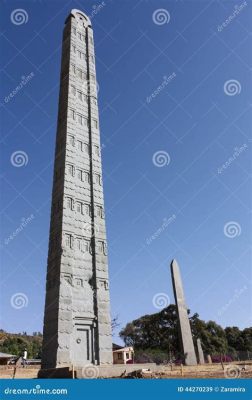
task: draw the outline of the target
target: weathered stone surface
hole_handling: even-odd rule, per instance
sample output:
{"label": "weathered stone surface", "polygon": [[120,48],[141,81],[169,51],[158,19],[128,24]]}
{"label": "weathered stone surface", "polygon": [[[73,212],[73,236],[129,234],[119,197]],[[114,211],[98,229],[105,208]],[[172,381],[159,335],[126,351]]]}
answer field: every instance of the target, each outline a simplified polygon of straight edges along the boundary
{"label": "weathered stone surface", "polygon": [[182,282],[180,271],[178,264],[174,259],[171,264],[171,271],[172,279],[174,294],[177,310],[179,321],[180,337],[182,350],[184,355],[185,365],[197,365],[197,363],[195,351],[192,336],[190,324],[188,316],[186,303],[185,300]]}
{"label": "weathered stone surface", "polygon": [[205,363],[203,350],[202,349],[201,341],[198,337],[197,342],[198,358],[199,364],[203,364]]}
{"label": "weathered stone surface", "polygon": [[97,98],[95,60],[92,29],[90,20],[82,11],[72,10],[66,21],[63,36],[59,104],[52,201],[47,276],[47,285],[44,324],[44,335],[42,355],[42,368],[63,367],[68,364],[82,367],[88,364],[112,364],[112,345],[107,253],[102,178],[100,137]]}

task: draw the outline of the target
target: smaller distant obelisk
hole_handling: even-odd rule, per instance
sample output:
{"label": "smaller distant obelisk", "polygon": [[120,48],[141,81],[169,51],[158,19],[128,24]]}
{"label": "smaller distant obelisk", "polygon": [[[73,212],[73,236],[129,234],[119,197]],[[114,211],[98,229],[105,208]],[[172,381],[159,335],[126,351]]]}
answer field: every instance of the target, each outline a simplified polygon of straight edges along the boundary
{"label": "smaller distant obelisk", "polygon": [[179,320],[179,324],[181,343],[184,355],[185,365],[197,365],[197,361],[193,342],[190,324],[187,311],[187,306],[186,306],[184,294],[182,282],[179,266],[176,260],[172,260],[171,265],[171,271],[172,279],[174,294],[177,310]]}
{"label": "smaller distant obelisk", "polygon": [[197,348],[198,352],[199,364],[203,364],[205,363],[203,350],[202,349],[201,341],[198,337],[197,342]]}

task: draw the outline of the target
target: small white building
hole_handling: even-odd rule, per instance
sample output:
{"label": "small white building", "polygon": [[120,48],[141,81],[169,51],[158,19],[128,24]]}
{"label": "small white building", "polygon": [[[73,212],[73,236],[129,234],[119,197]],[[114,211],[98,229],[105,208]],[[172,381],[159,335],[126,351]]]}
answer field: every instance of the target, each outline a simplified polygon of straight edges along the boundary
{"label": "small white building", "polygon": [[116,345],[113,344],[113,363],[116,364],[132,364],[134,359],[134,352],[133,347],[123,347]]}
{"label": "small white building", "polygon": [[0,352],[0,365],[7,365],[10,360],[14,357],[15,357],[17,356],[5,353]]}

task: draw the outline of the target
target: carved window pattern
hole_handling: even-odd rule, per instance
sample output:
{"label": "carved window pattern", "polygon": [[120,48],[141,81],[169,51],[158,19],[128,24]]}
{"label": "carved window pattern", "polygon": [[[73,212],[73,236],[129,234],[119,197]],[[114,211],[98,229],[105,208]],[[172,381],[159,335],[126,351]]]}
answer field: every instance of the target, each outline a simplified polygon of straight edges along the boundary
{"label": "carved window pattern", "polygon": [[87,118],[82,115],[78,113],[77,116],[78,120],[77,118],[79,124],[83,126],[84,124],[84,126],[88,126],[88,123]]}
{"label": "carved window pattern", "polygon": [[69,143],[73,146],[75,146],[75,137],[71,135],[69,135]]}
{"label": "carved window pattern", "polygon": [[78,150],[83,151],[83,142],[79,140],[77,140],[77,146]]}
{"label": "carved window pattern", "polygon": [[88,172],[84,171],[83,175],[83,179],[84,181],[89,183],[90,181],[90,174]]}
{"label": "carved window pattern", "polygon": [[90,154],[90,148],[89,144],[85,143],[84,142],[84,147],[86,154]]}
{"label": "carved window pattern", "polygon": [[95,145],[94,146],[94,152],[98,157],[99,155],[99,146]]}
{"label": "carved window pattern", "polygon": [[103,218],[103,207],[98,205],[97,207],[96,205],[96,216],[101,217],[99,218]]}
{"label": "carved window pattern", "polygon": [[69,109],[70,115],[73,120],[75,120],[75,111],[73,109]]}
{"label": "carved window pattern", "polygon": [[[83,80],[87,79],[87,75],[85,71],[80,69],[81,68],[75,68],[74,66],[74,71],[72,72],[76,73],[77,77],[78,77],[82,80]],[[84,58],[84,53],[82,53],[83,55]]]}
{"label": "carved window pattern", "polygon": [[70,164],[67,164],[67,173],[72,176],[74,176],[74,166]]}
{"label": "carved window pattern", "polygon": [[78,55],[80,59],[85,59],[85,54],[82,52],[78,50]]}
{"label": "carved window pattern", "polygon": [[76,203],[76,210],[78,213],[82,213],[82,203],[78,201]]}
{"label": "carved window pattern", "polygon": [[93,125],[95,128],[96,129],[98,129],[98,121],[96,119],[92,119]]}
{"label": "carved window pattern", "polygon": [[83,245],[83,250],[84,252],[88,252],[89,250],[89,241],[85,239],[84,238]]}
{"label": "carved window pattern", "polygon": [[77,170],[77,178],[80,180],[82,180],[82,170],[78,169]]}
{"label": "carved window pattern", "polygon": [[101,185],[101,176],[98,174],[94,174],[94,182],[97,184]]}
{"label": "carved window pattern", "polygon": [[103,242],[102,241],[98,241],[97,244],[97,252],[98,254],[102,254],[103,252]]}
{"label": "carved window pattern", "polygon": [[97,241],[96,248],[96,253],[98,254],[102,254],[107,255],[107,246],[106,242],[101,241]]}
{"label": "carved window pattern", "polygon": [[82,239],[78,237],[76,239],[76,246],[77,250],[82,251]]}
{"label": "carved window pattern", "polygon": [[90,205],[88,204],[84,204],[83,207],[83,213],[86,215],[90,215]]}
{"label": "carved window pattern", "polygon": [[68,209],[73,210],[73,199],[71,197],[67,197],[66,200],[66,205]]}
{"label": "carved window pattern", "polygon": [[103,251],[104,255],[107,255],[107,243],[105,242],[103,242]]}
{"label": "carved window pattern", "polygon": [[65,243],[66,247],[71,248],[73,248],[73,236],[70,234],[65,234]]}

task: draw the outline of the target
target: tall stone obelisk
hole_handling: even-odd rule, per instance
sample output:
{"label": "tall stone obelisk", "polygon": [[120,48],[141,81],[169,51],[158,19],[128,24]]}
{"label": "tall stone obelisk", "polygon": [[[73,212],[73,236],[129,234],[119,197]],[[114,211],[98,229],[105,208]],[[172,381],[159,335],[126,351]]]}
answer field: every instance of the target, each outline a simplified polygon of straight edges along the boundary
{"label": "tall stone obelisk", "polygon": [[176,260],[173,260],[171,264],[171,271],[172,279],[175,301],[176,303],[179,322],[179,330],[181,342],[182,349],[184,355],[185,365],[197,365],[197,362],[194,345],[192,337],[191,329],[187,311],[181,276],[179,266]]}
{"label": "tall stone obelisk", "polygon": [[81,11],[73,9],[66,20],[63,35],[58,118],[54,171],[47,276],[42,357],[42,368],[52,368],[71,365],[82,366],[89,364],[112,364],[112,344],[106,234],[105,228],[99,123],[97,99],[97,90],[93,33],[90,19]]}
{"label": "tall stone obelisk", "polygon": [[205,363],[203,350],[202,347],[200,338],[197,338],[197,344],[198,358],[199,364],[203,364]]}

